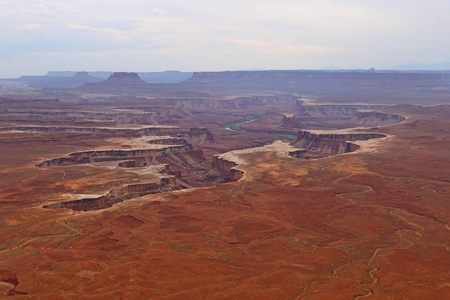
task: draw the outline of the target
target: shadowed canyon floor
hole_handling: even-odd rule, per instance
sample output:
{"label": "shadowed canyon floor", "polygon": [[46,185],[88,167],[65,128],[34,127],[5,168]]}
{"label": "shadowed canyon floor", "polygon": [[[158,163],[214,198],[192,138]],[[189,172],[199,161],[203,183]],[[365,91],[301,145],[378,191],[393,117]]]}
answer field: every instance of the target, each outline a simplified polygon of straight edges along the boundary
{"label": "shadowed canyon floor", "polygon": [[[124,104],[99,103],[19,102],[0,105],[0,212],[0,297],[19,299],[369,299],[447,299],[450,295],[450,177],[448,169],[450,165],[450,107],[404,105],[388,107],[350,106],[346,105],[304,106],[294,96],[264,96],[247,99],[204,102],[188,100],[161,106],[161,101],[131,101]],[[62,203],[95,197],[125,197],[99,210],[62,208]],[[122,188],[158,182],[162,178],[173,178],[183,190],[175,188],[153,193],[154,186],[135,191]],[[81,124],[63,125],[68,113]],[[282,135],[294,136],[295,140],[278,141]],[[340,129],[324,133],[321,126]],[[53,113],[45,115],[46,105],[54,108]],[[341,130],[350,127],[369,127],[362,129]],[[153,126],[159,130],[144,130]]]}

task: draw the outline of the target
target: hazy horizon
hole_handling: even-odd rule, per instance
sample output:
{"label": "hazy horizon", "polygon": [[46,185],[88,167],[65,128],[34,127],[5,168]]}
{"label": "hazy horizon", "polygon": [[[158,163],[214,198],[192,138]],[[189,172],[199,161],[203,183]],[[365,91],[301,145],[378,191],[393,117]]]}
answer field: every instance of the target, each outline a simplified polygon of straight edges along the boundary
{"label": "hazy horizon", "polygon": [[448,37],[450,1],[436,0],[431,3],[420,1],[357,1],[353,0],[335,1],[273,1],[269,0],[255,1],[244,0],[214,1],[203,0],[183,1],[145,1],[141,0],[121,1],[37,1],[27,0],[16,2],[0,0],[2,46],[0,50],[0,78],[17,77],[21,75],[42,75],[50,71],[119,71],[152,72],[170,70],[191,71],[212,71],[260,69],[327,69],[331,68],[348,69],[390,69],[403,65],[431,66],[450,62],[450,41]]}

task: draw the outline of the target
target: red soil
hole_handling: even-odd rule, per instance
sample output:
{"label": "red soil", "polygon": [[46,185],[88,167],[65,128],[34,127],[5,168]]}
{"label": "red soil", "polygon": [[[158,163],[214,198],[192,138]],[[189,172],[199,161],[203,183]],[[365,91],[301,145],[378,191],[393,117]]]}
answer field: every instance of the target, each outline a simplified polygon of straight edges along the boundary
{"label": "red soil", "polygon": [[[241,156],[248,164],[239,167],[247,173],[243,180],[212,187],[147,196],[117,204],[106,210],[84,212],[44,209],[42,205],[70,199],[75,194],[102,194],[118,186],[148,180],[128,169],[81,165],[38,169],[33,164],[52,157],[62,157],[71,152],[108,146],[119,147],[105,137],[85,136],[65,138],[56,133],[41,134],[38,140],[35,133],[12,134],[1,133],[0,154],[0,223],[0,293],[19,299],[146,299],[150,298],[181,299],[217,298],[222,299],[346,299],[366,297],[376,299],[446,299],[450,297],[449,210],[450,180],[448,171],[450,139],[450,107],[407,107],[389,108],[389,112],[409,116],[407,122],[374,130],[378,133],[393,135],[392,139],[379,145],[375,152],[345,154],[314,160],[307,160],[283,157],[272,152],[250,153]],[[231,144],[249,144],[246,138],[231,140]],[[216,127],[213,132],[222,132]]]}

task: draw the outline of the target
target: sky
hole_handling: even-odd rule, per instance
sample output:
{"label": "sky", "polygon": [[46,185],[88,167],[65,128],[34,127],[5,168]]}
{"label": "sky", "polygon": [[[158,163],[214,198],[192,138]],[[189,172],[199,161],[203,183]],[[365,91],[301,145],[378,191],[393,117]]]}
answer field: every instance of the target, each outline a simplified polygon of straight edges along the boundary
{"label": "sky", "polygon": [[431,64],[450,61],[450,0],[444,0],[276,0],[87,0],[0,0],[0,78],[15,77],[22,75],[40,75],[50,71],[125,71],[146,72],[170,70],[193,71],[210,71],[264,69],[316,69],[333,68],[384,69],[410,63]]}

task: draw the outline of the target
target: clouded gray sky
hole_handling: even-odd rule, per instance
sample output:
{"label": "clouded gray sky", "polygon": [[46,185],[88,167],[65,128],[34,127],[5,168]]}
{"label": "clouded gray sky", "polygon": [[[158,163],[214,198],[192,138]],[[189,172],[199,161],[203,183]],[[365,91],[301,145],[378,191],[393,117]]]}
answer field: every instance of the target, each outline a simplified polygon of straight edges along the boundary
{"label": "clouded gray sky", "polygon": [[44,74],[49,70],[161,71],[174,69],[187,71],[230,70],[258,68],[271,69],[315,69],[331,67],[350,68],[389,68],[400,64],[415,63],[427,64],[450,61],[450,0],[319,0],[95,0],[0,0],[0,77],[15,77],[22,75]]}

